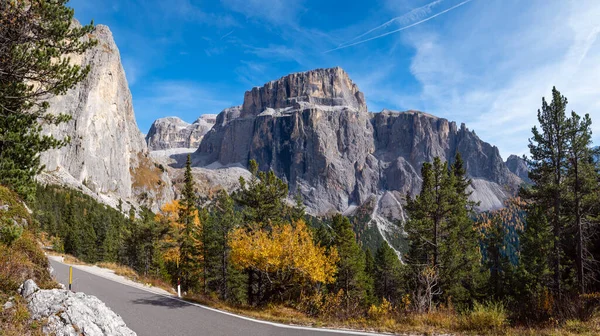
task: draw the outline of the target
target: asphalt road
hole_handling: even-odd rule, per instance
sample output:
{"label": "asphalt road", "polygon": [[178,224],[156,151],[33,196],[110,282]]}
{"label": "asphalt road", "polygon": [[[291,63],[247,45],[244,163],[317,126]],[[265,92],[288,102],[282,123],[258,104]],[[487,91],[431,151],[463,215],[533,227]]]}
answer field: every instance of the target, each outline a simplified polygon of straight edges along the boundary
{"label": "asphalt road", "polygon": [[[255,336],[278,335],[302,336],[349,335],[376,335],[374,334],[337,330],[310,328],[291,326],[256,320],[227,313],[199,305],[186,302],[173,297],[156,294],[95,275],[73,267],[73,290],[96,296],[115,312],[120,315],[128,326],[140,336],[177,336],[182,335],[215,336],[242,335]],[[55,260],[50,260],[55,278],[63,284],[68,285],[68,266]]]}

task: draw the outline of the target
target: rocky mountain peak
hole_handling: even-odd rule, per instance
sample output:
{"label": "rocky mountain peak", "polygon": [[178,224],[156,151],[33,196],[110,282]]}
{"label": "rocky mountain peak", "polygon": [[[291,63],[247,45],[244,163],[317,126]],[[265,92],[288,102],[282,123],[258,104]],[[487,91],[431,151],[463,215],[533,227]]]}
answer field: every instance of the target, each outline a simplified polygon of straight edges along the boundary
{"label": "rocky mountain peak", "polygon": [[367,108],[363,94],[342,68],[337,67],[333,68],[320,69],[290,74],[274,81],[269,82],[261,87],[256,87],[245,93],[240,117],[255,116],[264,112],[268,109],[280,110],[293,107],[297,108],[306,105],[313,105],[331,107],[349,107],[357,111],[366,112]]}
{"label": "rocky mountain peak", "polygon": [[155,120],[146,136],[147,145],[150,150],[161,150],[177,148],[191,148],[196,149],[199,145],[202,138],[212,128],[216,122],[216,115],[212,114],[201,115],[192,125],[177,117],[166,117]]}
{"label": "rocky mountain peak", "polygon": [[506,161],[506,165],[511,172],[516,175],[520,178],[527,183],[532,183],[528,176],[529,170],[526,162],[523,158],[516,155],[510,155]]}
{"label": "rocky mountain peak", "polygon": [[473,199],[480,202],[480,210],[488,210],[502,207],[503,202],[519,185],[526,174],[511,171],[500,155],[498,148],[483,141],[463,123],[458,123],[417,110],[397,111],[386,109],[378,113],[368,113],[363,95],[344,70],[338,67],[291,74],[246,92],[243,105],[226,109],[216,117],[214,126],[204,137],[194,155],[194,165],[199,168],[218,169],[225,167],[245,167],[250,159],[258,161],[260,170],[272,170],[290,185],[290,190],[300,190],[310,212],[321,215],[336,211],[342,212],[355,205],[359,205],[390,192],[399,200],[408,193],[415,195],[421,187],[420,170],[423,162],[431,162],[436,156],[451,162],[457,153],[461,153],[468,175],[473,181]]}
{"label": "rocky mountain peak", "polygon": [[203,123],[212,124],[213,126],[216,122],[217,114],[205,114],[201,116],[194,122],[194,124],[199,123],[197,124]]}
{"label": "rocky mountain peak", "polygon": [[43,183],[61,184],[76,188],[114,207],[118,204],[119,199],[136,205],[143,204],[150,208],[157,209],[160,203],[173,197],[168,178],[165,173],[156,168],[148,157],[148,149],[136,122],[133,108],[132,99],[118,49],[108,26],[98,25],[93,33],[83,38],[95,38],[99,44],[82,54],[70,56],[72,64],[83,66],[91,65],[91,70],[87,77],[64,95],[51,98],[48,113],[67,113],[71,115],[71,121],[58,126],[46,125],[43,131],[59,138],[70,137],[71,141],[67,146],[46,152],[41,155],[41,161],[47,168],[39,177]]}

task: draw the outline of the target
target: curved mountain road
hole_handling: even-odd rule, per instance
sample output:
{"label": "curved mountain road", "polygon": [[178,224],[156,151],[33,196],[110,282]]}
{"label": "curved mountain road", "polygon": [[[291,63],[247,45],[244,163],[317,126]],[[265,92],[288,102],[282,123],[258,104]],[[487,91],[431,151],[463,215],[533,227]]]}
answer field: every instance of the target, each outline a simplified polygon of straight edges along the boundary
{"label": "curved mountain road", "polygon": [[[288,335],[296,336],[377,335],[371,333],[292,326],[257,320],[221,311],[200,305],[184,301],[172,296],[155,293],[150,290],[135,287],[87,272],[74,266],[73,271],[73,290],[96,296],[103,301],[114,311],[122,317],[127,325],[140,336],[185,336],[189,335],[212,336],[246,335],[251,336]],[[55,278],[64,285],[68,285],[69,266],[56,260],[50,259]]]}

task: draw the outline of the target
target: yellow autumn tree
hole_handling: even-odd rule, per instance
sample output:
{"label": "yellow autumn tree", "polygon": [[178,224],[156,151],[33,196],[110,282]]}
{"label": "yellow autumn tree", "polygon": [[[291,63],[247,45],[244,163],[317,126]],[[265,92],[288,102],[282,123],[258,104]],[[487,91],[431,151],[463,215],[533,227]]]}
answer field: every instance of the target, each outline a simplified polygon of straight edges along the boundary
{"label": "yellow autumn tree", "polygon": [[157,214],[155,219],[165,227],[165,233],[162,238],[160,244],[163,258],[165,262],[175,264],[175,268],[171,274],[174,279],[181,277],[188,280],[194,279],[199,270],[198,264],[202,262],[202,240],[200,239],[202,232],[202,226],[197,209],[192,210],[189,225],[181,216],[184,207],[177,199],[166,204],[161,208],[161,212]]}
{"label": "yellow autumn tree", "polygon": [[312,233],[303,220],[276,226],[270,231],[263,229],[248,230],[243,228],[239,228],[233,231],[229,242],[231,249],[231,262],[240,269],[252,269],[265,275],[268,282],[268,290],[267,297],[274,294],[282,295],[288,289],[316,283],[333,283],[336,270],[336,263],[339,258],[335,247],[328,251],[324,248],[315,244]]}

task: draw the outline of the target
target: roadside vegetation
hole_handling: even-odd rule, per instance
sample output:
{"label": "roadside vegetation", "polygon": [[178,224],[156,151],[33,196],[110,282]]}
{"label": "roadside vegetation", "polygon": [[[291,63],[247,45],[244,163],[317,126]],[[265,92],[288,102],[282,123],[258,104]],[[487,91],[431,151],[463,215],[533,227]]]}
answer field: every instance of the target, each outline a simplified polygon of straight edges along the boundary
{"label": "roadside vegetation", "polygon": [[72,64],[67,55],[80,54],[95,44],[92,39],[80,39],[93,31],[93,24],[82,27],[72,27],[73,10],[65,6],[67,0],[47,1],[19,0],[0,1],[0,305],[0,335],[41,335],[41,325],[29,320],[29,313],[23,301],[17,293],[17,289],[26,279],[33,279],[42,288],[51,288],[56,285],[49,275],[48,260],[38,244],[38,228],[21,199],[32,205],[36,191],[35,177],[43,168],[40,163],[40,153],[64,145],[69,139],[58,139],[42,133],[42,124],[58,125],[71,119],[68,114],[49,115],[47,98],[64,94],[87,75],[89,67],[84,68]]}
{"label": "roadside vegetation", "polygon": [[0,335],[4,336],[31,335],[41,335],[41,323],[29,321],[30,316],[25,302],[17,292],[18,287],[27,279],[32,279],[43,289],[53,288],[57,285],[52,278],[48,270],[49,264],[45,255],[38,243],[36,226],[25,206],[17,195],[5,187],[0,186],[0,329]]}

